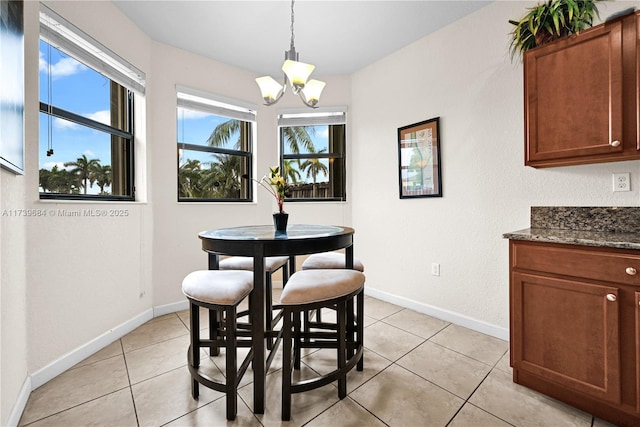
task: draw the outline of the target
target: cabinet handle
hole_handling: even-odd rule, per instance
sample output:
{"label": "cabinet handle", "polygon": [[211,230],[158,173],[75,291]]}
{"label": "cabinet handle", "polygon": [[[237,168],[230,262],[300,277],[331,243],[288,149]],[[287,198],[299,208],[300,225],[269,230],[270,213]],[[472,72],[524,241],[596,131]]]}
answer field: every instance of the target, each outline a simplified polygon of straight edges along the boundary
{"label": "cabinet handle", "polygon": [[617,147],[621,145],[621,141],[617,140],[614,140],[610,142],[610,145],[613,147]]}
{"label": "cabinet handle", "polygon": [[627,267],[626,270],[625,270],[628,275],[636,275],[637,271],[635,268],[631,267]]}
{"label": "cabinet handle", "polygon": [[616,295],[610,293],[606,295],[607,300],[613,302],[615,302],[617,299]]}

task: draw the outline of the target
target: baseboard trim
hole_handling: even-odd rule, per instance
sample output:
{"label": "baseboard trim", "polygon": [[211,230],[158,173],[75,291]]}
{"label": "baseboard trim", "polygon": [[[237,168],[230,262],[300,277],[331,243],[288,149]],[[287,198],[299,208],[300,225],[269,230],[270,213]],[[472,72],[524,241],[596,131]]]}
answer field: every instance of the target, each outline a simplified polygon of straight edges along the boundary
{"label": "baseboard trim", "polygon": [[18,426],[20,419],[27,404],[28,399],[32,389],[31,377],[27,376],[20,391],[17,399],[15,404],[12,409],[10,416],[6,423],[6,427],[14,427]]}
{"label": "baseboard trim", "polygon": [[153,310],[153,317],[155,318],[164,315],[174,313],[180,311],[186,310],[189,308],[188,301],[185,299],[181,301],[154,307]]}
{"label": "baseboard trim", "polygon": [[31,375],[31,391],[36,389],[98,351],[122,337],[153,318],[154,310],[148,309],[142,313],[104,333],[98,337],[75,349],[66,354],[37,371]]}
{"label": "baseboard trim", "polygon": [[497,338],[507,341],[509,340],[509,330],[468,316],[412,300],[365,286],[365,294],[384,301],[425,314],[429,315],[448,322]]}

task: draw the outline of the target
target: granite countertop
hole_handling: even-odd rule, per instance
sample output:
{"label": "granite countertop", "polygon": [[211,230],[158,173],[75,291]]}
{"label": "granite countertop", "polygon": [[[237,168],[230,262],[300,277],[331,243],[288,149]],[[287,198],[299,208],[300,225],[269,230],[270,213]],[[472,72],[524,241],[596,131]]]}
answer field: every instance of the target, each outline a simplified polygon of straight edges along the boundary
{"label": "granite countertop", "polygon": [[589,246],[605,247],[640,250],[640,233],[628,233],[606,232],[574,230],[528,228],[526,229],[503,234],[503,237],[514,240],[522,240],[554,243],[571,244]]}
{"label": "granite countertop", "polygon": [[640,250],[640,208],[632,207],[617,208],[565,207],[531,207],[531,227],[526,229],[503,234],[503,237],[508,239],[591,246]]}

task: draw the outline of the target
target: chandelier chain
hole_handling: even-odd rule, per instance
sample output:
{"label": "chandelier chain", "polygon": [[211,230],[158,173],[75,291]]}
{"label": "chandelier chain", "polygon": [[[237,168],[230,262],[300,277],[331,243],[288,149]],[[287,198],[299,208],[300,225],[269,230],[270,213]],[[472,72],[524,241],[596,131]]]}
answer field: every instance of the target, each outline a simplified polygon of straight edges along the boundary
{"label": "chandelier chain", "polygon": [[294,23],[294,4],[295,0],[292,0],[291,5],[291,23],[290,27],[291,33],[291,37],[290,48],[293,49],[294,49]]}

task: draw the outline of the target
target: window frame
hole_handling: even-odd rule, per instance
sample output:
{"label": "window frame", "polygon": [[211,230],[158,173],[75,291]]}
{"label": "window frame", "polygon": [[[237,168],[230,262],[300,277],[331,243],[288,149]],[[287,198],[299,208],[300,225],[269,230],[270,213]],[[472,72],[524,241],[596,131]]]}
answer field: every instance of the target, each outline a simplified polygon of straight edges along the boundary
{"label": "window frame", "polygon": [[[254,105],[208,93],[197,89],[176,85],[176,140],[177,144],[176,159],[177,167],[176,184],[176,195],[178,203],[254,203],[254,163],[255,139],[257,122],[256,117],[256,109]],[[180,149],[200,152],[204,153],[237,156],[247,160],[247,174],[242,174],[241,179],[246,181],[246,197],[230,198],[202,198],[180,197]],[[247,150],[239,150],[196,144],[180,141],[180,137],[177,124],[180,119],[178,112],[180,108],[209,114],[234,120],[240,120],[244,127],[240,132],[245,132]]]}
{"label": "window frame", "polygon": [[[60,51],[119,86],[123,94],[117,97],[120,101],[117,106],[123,113],[122,121],[124,130],[83,116],[52,104],[50,99],[39,101],[39,112],[49,116],[49,120],[56,118],[67,120],[83,127],[99,131],[122,139],[123,143],[117,152],[122,159],[118,167],[123,171],[124,179],[120,186],[127,194],[120,195],[53,193],[41,192],[38,187],[40,200],[108,201],[136,201],[135,174],[135,136],[134,91],[144,94],[146,78],[145,74],[81,30],[41,3],[40,8],[40,23],[39,40]],[[109,150],[113,160],[115,147]],[[46,130],[39,128],[39,136]],[[90,144],[83,147],[91,149]]]}
{"label": "window frame", "polygon": [[[316,109],[310,113],[306,110],[282,110],[278,111],[278,124],[279,160],[280,170],[284,171],[285,160],[332,159],[342,159],[342,172],[343,178],[340,190],[342,195],[337,197],[319,198],[299,198],[287,197],[286,202],[347,202],[347,196],[346,188],[347,162],[346,148],[347,142],[347,120],[346,115],[347,111],[346,107],[325,107]],[[289,127],[316,126],[323,125],[331,126],[340,125],[344,126],[343,152],[312,153],[296,154],[285,154],[285,145],[283,127]]]}

